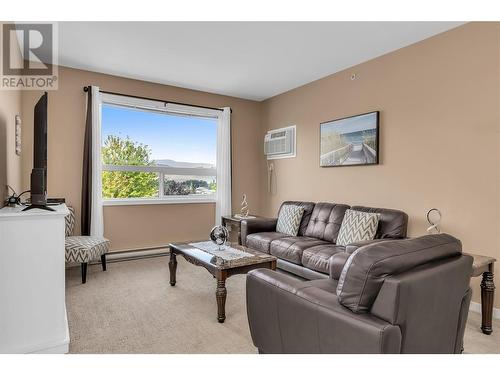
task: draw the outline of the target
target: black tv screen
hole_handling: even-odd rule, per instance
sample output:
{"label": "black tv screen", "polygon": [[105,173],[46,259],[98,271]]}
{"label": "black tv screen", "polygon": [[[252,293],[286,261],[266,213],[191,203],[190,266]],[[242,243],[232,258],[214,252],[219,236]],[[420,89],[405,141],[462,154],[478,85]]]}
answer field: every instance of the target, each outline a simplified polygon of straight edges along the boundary
{"label": "black tv screen", "polygon": [[34,111],[34,152],[33,167],[31,175],[30,193],[31,197],[31,205],[24,210],[27,210],[34,208],[42,208],[48,210],[53,210],[46,205],[47,189],[47,106],[48,102],[47,93],[44,93],[35,106]]}
{"label": "black tv screen", "polygon": [[47,168],[47,109],[48,97],[47,93],[44,93],[35,106],[34,111],[34,159],[33,168]]}

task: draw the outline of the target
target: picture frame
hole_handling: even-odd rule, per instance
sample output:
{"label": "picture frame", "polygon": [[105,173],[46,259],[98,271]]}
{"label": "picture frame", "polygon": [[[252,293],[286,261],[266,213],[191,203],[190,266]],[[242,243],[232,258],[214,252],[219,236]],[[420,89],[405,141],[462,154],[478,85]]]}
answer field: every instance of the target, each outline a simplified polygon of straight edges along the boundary
{"label": "picture frame", "polygon": [[22,143],[21,132],[21,126],[22,124],[21,117],[18,113],[15,116],[15,151],[16,155],[20,156],[21,154],[22,146],[21,141]]}
{"label": "picture frame", "polygon": [[380,111],[370,112],[332,120],[326,122],[320,123],[320,167],[360,166],[367,165],[375,165],[379,164],[379,127]]}

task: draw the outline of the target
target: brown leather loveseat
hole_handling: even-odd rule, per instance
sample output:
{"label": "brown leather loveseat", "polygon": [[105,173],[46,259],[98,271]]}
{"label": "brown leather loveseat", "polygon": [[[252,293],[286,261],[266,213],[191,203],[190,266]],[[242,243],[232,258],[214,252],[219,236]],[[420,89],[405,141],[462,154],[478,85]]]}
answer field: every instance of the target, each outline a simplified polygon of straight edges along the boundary
{"label": "brown leather loveseat", "polygon": [[398,210],[357,206],[351,207],[345,204],[286,201],[280,206],[291,204],[305,207],[297,237],[276,232],[277,219],[259,218],[244,220],[241,224],[241,236],[242,244],[253,249],[272,254],[278,258],[277,267],[307,279],[327,278],[329,275],[331,258],[334,257],[339,266],[344,264],[349,254],[353,252],[360,244],[352,244],[345,247],[336,245],[337,238],[346,210],[350,208],[357,211],[373,212],[380,214],[376,240],[401,239],[406,238],[408,219],[407,214]]}

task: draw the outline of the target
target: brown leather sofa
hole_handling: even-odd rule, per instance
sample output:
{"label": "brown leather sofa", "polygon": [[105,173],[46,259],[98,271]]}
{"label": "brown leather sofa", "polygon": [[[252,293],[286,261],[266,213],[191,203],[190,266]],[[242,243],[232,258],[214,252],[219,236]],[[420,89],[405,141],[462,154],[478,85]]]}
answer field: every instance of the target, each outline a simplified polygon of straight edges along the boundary
{"label": "brown leather sofa", "polygon": [[357,206],[350,207],[344,204],[287,201],[280,205],[292,204],[304,207],[304,212],[297,237],[276,232],[277,219],[259,218],[244,220],[241,224],[241,236],[242,244],[253,249],[272,254],[278,258],[277,267],[307,279],[320,279],[329,277],[331,259],[333,258],[340,269],[353,251],[362,244],[352,244],[345,247],[336,245],[336,241],[345,212],[349,208],[360,211],[381,213],[376,237],[376,241],[392,239],[401,239],[406,237],[408,218],[407,214],[398,210]]}
{"label": "brown leather sofa", "polygon": [[[473,258],[461,254],[461,242],[445,233],[412,239],[376,241],[363,246],[348,247],[346,251],[354,250],[347,258],[347,262],[335,262],[336,252],[330,258],[329,278],[305,281],[271,270],[261,269],[250,272],[247,276],[247,310],[252,340],[261,353],[461,353],[471,294],[469,286]],[[296,255],[284,253],[290,260],[299,261]],[[312,232],[304,228],[304,234]]]}

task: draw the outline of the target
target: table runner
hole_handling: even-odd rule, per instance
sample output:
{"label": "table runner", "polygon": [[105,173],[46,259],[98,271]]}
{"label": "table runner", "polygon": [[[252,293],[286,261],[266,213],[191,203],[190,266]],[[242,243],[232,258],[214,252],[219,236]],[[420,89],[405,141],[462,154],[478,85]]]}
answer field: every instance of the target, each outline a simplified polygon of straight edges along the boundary
{"label": "table runner", "polygon": [[251,257],[255,255],[230,247],[229,245],[220,246],[220,251],[219,246],[210,241],[202,241],[204,242],[188,243],[192,246],[211,254],[221,258],[225,260],[233,260],[247,257]]}

